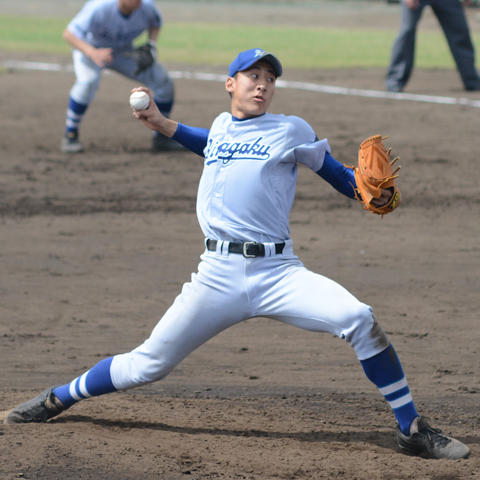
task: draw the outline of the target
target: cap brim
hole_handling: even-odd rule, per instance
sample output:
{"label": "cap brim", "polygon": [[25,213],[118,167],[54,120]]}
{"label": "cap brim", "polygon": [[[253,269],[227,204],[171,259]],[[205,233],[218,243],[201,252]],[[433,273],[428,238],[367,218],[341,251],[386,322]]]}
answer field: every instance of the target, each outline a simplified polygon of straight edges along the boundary
{"label": "cap brim", "polygon": [[252,62],[245,66],[239,71],[243,71],[246,70],[259,61],[264,61],[270,64],[274,69],[277,77],[281,76],[283,72],[282,66],[280,62],[273,54],[269,53],[264,53],[264,54],[255,58]]}

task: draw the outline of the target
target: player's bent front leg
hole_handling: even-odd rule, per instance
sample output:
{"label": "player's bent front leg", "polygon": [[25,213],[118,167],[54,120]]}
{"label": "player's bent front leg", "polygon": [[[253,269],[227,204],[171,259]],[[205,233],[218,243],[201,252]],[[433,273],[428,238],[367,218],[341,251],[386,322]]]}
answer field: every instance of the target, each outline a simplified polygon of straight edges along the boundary
{"label": "player's bent front leg", "polygon": [[390,343],[388,338],[376,320],[371,307],[359,301],[342,286],[326,277],[312,272],[302,266],[283,264],[270,268],[266,265],[266,274],[271,276],[265,281],[269,287],[266,293],[262,297],[262,303],[258,305],[257,310],[259,316],[266,316],[309,331],[329,333],[347,341],[354,349],[360,361],[375,355],[387,348]]}

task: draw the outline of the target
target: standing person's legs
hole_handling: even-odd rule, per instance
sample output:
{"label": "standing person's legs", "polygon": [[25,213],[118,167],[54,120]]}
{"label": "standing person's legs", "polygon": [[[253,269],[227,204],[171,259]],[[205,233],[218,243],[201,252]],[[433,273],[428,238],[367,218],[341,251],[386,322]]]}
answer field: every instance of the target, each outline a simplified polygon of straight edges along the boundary
{"label": "standing person's legs", "polygon": [[76,80],[70,92],[69,102],[67,112],[65,132],[62,142],[62,151],[72,153],[83,151],[83,145],[78,141],[79,132],[79,128],[84,115],[98,88],[102,69],[80,51],[74,49],[73,54],[73,61]]}
{"label": "standing person's legs", "polygon": [[392,49],[390,64],[387,72],[386,81],[386,89],[393,92],[400,92],[406,85],[411,75],[413,69],[415,52],[416,32],[417,25],[421,17],[422,12],[425,5],[422,3],[418,9],[412,10],[402,3],[401,10],[401,26]]}
{"label": "standing person's legs", "polygon": [[458,0],[433,0],[431,6],[444,32],[464,85],[466,90],[480,90],[480,77],[478,72],[475,67],[475,53],[473,44],[471,40],[469,27],[462,6]]}

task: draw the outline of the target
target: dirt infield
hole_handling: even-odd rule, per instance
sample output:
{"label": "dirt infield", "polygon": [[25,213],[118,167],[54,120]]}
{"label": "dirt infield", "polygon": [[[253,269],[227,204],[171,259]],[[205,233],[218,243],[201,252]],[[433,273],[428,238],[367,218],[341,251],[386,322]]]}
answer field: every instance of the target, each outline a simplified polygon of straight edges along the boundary
{"label": "dirt infield", "polygon": [[[328,137],[334,156],[346,164],[355,164],[359,142],[374,133],[391,134],[387,143],[402,160],[400,184],[404,201],[398,212],[383,219],[363,212],[357,203],[344,198],[316,176],[301,167],[291,223],[295,250],[307,267],[339,282],[373,309],[399,353],[418,409],[438,426],[472,447],[471,459],[453,462],[427,460],[402,454],[395,443],[393,414],[374,386],[365,377],[352,349],[337,338],[304,332],[266,319],[253,319],[224,332],[192,354],[167,379],[147,387],[83,401],[53,421],[42,425],[0,426],[0,478],[125,480],[228,479],[467,479],[480,477],[479,274],[478,108],[343,96],[279,89],[271,111],[305,117],[321,138]],[[81,136],[88,150],[83,155],[63,155],[59,150],[68,93],[74,78],[72,73],[1,71],[2,92],[0,187],[0,335],[1,361],[0,411],[7,410],[52,384],[70,381],[103,358],[132,349],[144,340],[196,268],[204,241],[195,216],[196,187],[202,170],[202,158],[190,153],[150,154],[149,133],[130,115],[128,94],[134,84],[116,75],[105,75],[98,96],[87,114]],[[184,123],[208,128],[217,114],[230,106],[222,84],[178,79],[174,117]],[[340,86],[383,90],[383,71],[376,70],[287,72],[284,78]],[[480,99],[480,94],[463,92],[455,71],[415,72],[412,92]],[[20,56],[24,59],[69,63],[69,58]],[[169,65],[170,70],[187,70],[193,67]],[[0,61],[11,57],[0,51]]]}

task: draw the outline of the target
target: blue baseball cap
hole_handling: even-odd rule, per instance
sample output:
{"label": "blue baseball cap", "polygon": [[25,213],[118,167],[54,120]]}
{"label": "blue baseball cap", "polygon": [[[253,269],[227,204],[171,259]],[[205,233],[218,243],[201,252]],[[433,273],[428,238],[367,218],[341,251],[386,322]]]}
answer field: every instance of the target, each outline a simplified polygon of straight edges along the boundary
{"label": "blue baseball cap", "polygon": [[279,60],[272,54],[268,53],[261,49],[250,49],[239,54],[229,67],[229,77],[233,77],[237,72],[246,70],[258,61],[262,60],[270,64],[274,69],[277,77],[281,76],[283,72],[282,66]]}

